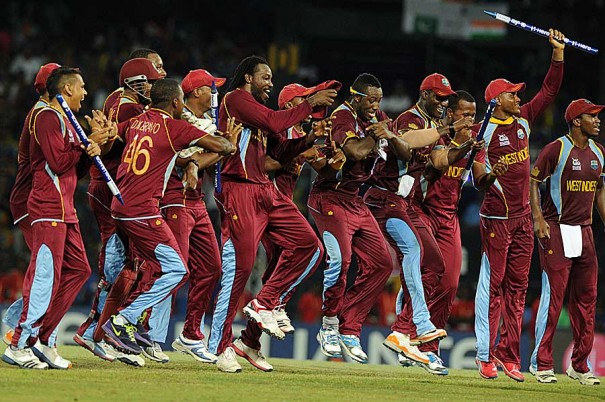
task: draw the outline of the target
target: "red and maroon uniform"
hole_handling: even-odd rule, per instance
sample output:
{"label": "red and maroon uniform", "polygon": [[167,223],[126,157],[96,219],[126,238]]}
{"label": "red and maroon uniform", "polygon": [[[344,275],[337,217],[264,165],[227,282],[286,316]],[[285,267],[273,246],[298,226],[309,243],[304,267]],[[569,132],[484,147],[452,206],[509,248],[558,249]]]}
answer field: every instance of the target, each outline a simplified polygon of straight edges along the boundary
{"label": "red and maroon uniform", "polygon": [[[344,335],[360,335],[363,323],[372,307],[382,291],[391,271],[391,259],[384,238],[376,221],[358,194],[359,187],[370,178],[377,156],[373,153],[359,161],[347,160],[335,179],[316,178],[308,200],[309,207],[327,251],[323,293],[323,316],[328,317],[339,317],[339,332]],[[387,119],[382,111],[378,111],[376,117],[370,121],[365,121],[358,117],[349,103],[345,102],[336,109],[331,116],[332,122],[331,138],[340,149],[351,139],[362,140],[365,136],[365,130],[370,124]],[[357,255],[358,273],[351,288],[346,288],[347,274],[353,253]]]}
{"label": "red and maroon uniform", "polygon": [[[588,359],[593,347],[595,313],[597,294],[598,264],[591,227],[593,206],[596,191],[603,187],[604,165],[604,147],[590,139],[587,147],[583,149],[575,145],[571,136],[566,135],[545,146],[539,155],[531,172],[531,179],[540,182],[547,181],[546,192],[542,200],[542,209],[544,218],[550,227],[550,238],[538,239],[540,246],[539,252],[542,270],[542,292],[536,320],[536,345],[531,358],[531,364],[540,371],[553,369],[552,345],[553,339],[566,291],[568,292],[568,307],[574,342],[574,346],[571,359],[573,368],[576,372],[583,373],[591,371],[588,365]],[[575,242],[581,241],[581,253],[567,256],[563,243],[569,239],[562,237],[562,231],[566,229],[576,229]]]}
{"label": "red and maroon uniform", "polygon": [[26,346],[29,338],[38,336],[42,343],[48,344],[49,337],[73,302],[80,289],[91,273],[80,231],[73,200],[78,178],[77,167],[83,155],[79,139],[67,119],[61,111],[49,105],[32,112],[32,139],[29,151],[32,176],[32,188],[27,206],[32,224],[33,239],[31,260],[23,284],[23,310],[12,340],[12,345],[21,348]]}
{"label": "red and maroon uniform", "polygon": [[122,95],[124,90],[122,87],[118,88],[108,95],[103,105],[102,111],[104,115],[108,118],[110,117],[110,110],[112,107],[118,100]]}
{"label": "red and maroon uniform", "polygon": [[[268,155],[282,164],[284,167],[274,172],[273,182],[279,191],[287,197],[293,200],[293,195],[297,180],[304,165],[304,160],[298,156],[308,148],[306,144],[305,134],[304,130],[298,131],[296,127],[292,127],[282,133],[269,135],[267,145],[267,151]],[[261,241],[266,252],[267,263],[267,267],[262,279],[263,283],[267,282],[275,268],[283,250],[279,244],[271,243],[267,235],[262,237]],[[288,301],[294,290],[287,295],[282,295],[285,297],[280,297],[280,305]]]}
{"label": "red and maroon uniform", "polygon": [[[316,269],[323,251],[309,224],[290,199],[278,191],[265,173],[265,164],[267,137],[269,133],[279,133],[302,121],[312,113],[312,108],[307,101],[289,110],[274,111],[257,102],[250,92],[239,89],[227,93],[221,103],[219,114],[219,129],[225,130],[228,118],[232,117],[244,127],[239,137],[238,152],[224,158],[221,177],[223,182],[222,191],[216,198],[222,209],[222,270],[221,289],[218,296],[214,313],[209,348],[212,353],[219,354],[232,342],[232,323],[234,319],[238,302],[253,267],[258,246],[263,235],[269,236],[271,242],[282,245],[284,253],[273,274],[257,295],[258,302],[270,311],[278,305],[280,296],[295,287]],[[260,328],[255,324],[249,323],[246,331],[241,334],[246,345],[259,349]]]}
{"label": "red and maroon uniform", "polygon": [[[508,164],[508,171],[496,179],[486,192],[480,212],[481,218],[482,260],[475,306],[476,310],[475,330],[477,339],[477,356],[480,361],[487,362],[494,356],[506,363],[520,364],[520,336],[533,244],[533,228],[529,204],[529,181],[530,167],[529,138],[533,122],[554,100],[563,79],[563,62],[552,61],[540,90],[531,101],[521,106],[520,115],[503,121],[492,117],[487,126],[484,136],[486,147],[486,169],[489,174],[493,165],[502,160]],[[501,334],[497,347],[496,342],[501,314],[503,321]]]}
{"label": "red and maroon uniform", "polygon": [[[462,247],[459,222],[457,212],[458,202],[461,196],[461,176],[468,162],[469,152],[463,158],[447,168],[438,180],[427,186],[425,195],[419,192],[415,193],[412,203],[415,212],[417,212],[435,239],[444,258],[445,270],[428,302],[428,307],[431,317],[431,321],[439,328],[445,328],[450,315],[451,308],[457,292],[462,261]],[[420,351],[436,351],[439,343],[435,341],[420,345]],[[475,155],[474,163],[485,164],[485,152],[482,150]],[[445,143],[449,145],[450,139],[445,139]]]}
{"label": "red and maroon uniform", "polygon": [[183,121],[174,119],[165,111],[158,109],[152,109],[118,125],[119,135],[125,143],[125,150],[118,171],[117,179],[124,201],[123,205],[117,200],[112,201],[112,213],[118,229],[124,232],[140,257],[148,262],[146,279],[131,294],[119,313],[131,323],[136,323],[146,309],[154,306],[176,291],[188,273],[182,254],[174,236],[161,215],[159,204],[177,156],[177,152],[194,144],[208,134]]}
{"label": "red and maroon uniform", "polygon": [[[415,195],[422,198],[426,191],[427,184],[422,174],[432,151],[443,147],[442,139],[438,142],[414,151],[410,162],[399,161],[391,150],[387,148],[387,159],[378,161],[373,175],[369,182],[372,186],[367,192],[364,199],[369,206],[383,233],[397,254],[402,268],[400,273],[404,300],[403,306],[392,326],[393,330],[413,337],[437,329],[431,320],[427,302],[431,297],[445,269],[445,264],[439,247],[431,231],[419,215],[413,212],[411,200]],[[437,123],[417,105],[397,116],[393,128],[400,133],[413,130],[437,127]],[[409,194],[404,197],[397,194],[400,179],[405,175],[412,177],[414,181]]]}
{"label": "red and maroon uniform", "polygon": [[9,201],[11,213],[13,217],[14,224],[18,225],[24,236],[25,242],[31,251],[33,238],[30,218],[27,209],[27,204],[32,186],[32,176],[29,151],[30,145],[31,132],[33,128],[32,114],[37,110],[48,105],[48,102],[40,98],[27,115],[20,135],[18,149],[18,167],[14,185],[11,192]]}

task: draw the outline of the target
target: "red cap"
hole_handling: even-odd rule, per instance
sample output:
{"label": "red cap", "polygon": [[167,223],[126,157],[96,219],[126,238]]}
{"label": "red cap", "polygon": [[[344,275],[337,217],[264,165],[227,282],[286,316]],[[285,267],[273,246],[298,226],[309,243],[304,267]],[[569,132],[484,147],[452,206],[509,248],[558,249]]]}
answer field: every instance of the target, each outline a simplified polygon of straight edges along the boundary
{"label": "red cap", "polygon": [[591,114],[596,114],[601,112],[605,107],[604,105],[598,105],[593,103],[586,99],[578,99],[571,102],[567,108],[565,112],[565,118],[566,122],[570,122],[570,121],[584,113]]}
{"label": "red cap", "polygon": [[48,63],[42,66],[41,66],[35,78],[34,87],[39,94],[43,94],[46,90],[46,82],[51,73],[55,70],[62,66],[56,63]]}
{"label": "red cap", "polygon": [[217,78],[211,75],[207,70],[202,69],[192,70],[184,77],[181,86],[185,94],[191,93],[194,89],[204,86],[212,87],[212,81],[214,81],[216,87],[220,87],[226,82],[226,78]]}
{"label": "red cap", "polygon": [[[339,81],[329,80],[308,88],[296,83],[286,85],[280,92],[278,98],[278,105],[281,110],[287,102],[289,102],[296,97],[306,97],[322,90],[330,89],[334,89],[337,91],[343,86]],[[313,118],[321,119],[325,117],[327,111],[327,107],[312,113]]]}
{"label": "red cap", "polygon": [[519,92],[524,90],[526,86],[525,83],[513,83],[503,78],[499,78],[491,81],[486,88],[485,93],[485,99],[488,103],[502,93],[507,92],[514,93]]}
{"label": "red cap", "polygon": [[151,61],[145,58],[135,58],[125,62],[122,67],[119,74],[119,84],[124,87],[126,79],[135,80],[141,80],[154,81],[163,78]]}
{"label": "red cap", "polygon": [[450,83],[444,75],[436,73],[434,73],[424,78],[420,86],[420,90],[431,90],[439,96],[443,96],[456,95],[455,91],[451,87]]}

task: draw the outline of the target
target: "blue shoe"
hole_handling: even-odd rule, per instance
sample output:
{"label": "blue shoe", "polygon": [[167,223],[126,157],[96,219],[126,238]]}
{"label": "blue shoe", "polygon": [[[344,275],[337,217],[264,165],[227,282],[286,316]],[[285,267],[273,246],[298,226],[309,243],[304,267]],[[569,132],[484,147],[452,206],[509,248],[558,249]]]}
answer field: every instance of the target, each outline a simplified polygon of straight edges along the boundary
{"label": "blue shoe", "polygon": [[138,344],[143,347],[149,347],[153,348],[154,346],[154,342],[149,335],[147,330],[144,326],[141,320],[139,320],[136,325],[135,339]]}
{"label": "blue shoe", "polygon": [[188,354],[196,360],[204,363],[213,364],[217,363],[217,356],[209,352],[205,344],[202,340],[190,340],[186,338],[180,333],[179,337],[172,342],[172,348],[183,353]]}
{"label": "blue shoe", "polygon": [[102,327],[106,335],[106,338],[117,347],[122,349],[127,352],[136,354],[140,354],[142,352],[142,348],[138,344],[135,337],[137,331],[137,327],[123,319],[124,324],[116,323],[118,316],[113,315]]}
{"label": "blue shoe", "polygon": [[428,372],[435,375],[440,375],[444,376],[449,374],[448,368],[444,366],[443,360],[434,352],[428,352],[425,354],[429,357],[429,362],[428,364],[417,362],[416,361],[416,365],[423,368]]}
{"label": "blue shoe", "polygon": [[321,350],[323,354],[331,358],[338,358],[342,357],[342,353],[340,344],[339,340],[340,336],[337,326],[328,326],[326,327],[322,326],[317,334],[316,338],[320,345]]}
{"label": "blue shoe", "polygon": [[366,354],[363,350],[360,343],[359,337],[352,335],[340,335],[340,341],[341,349],[352,359],[360,363],[364,364],[368,363],[368,358]]}

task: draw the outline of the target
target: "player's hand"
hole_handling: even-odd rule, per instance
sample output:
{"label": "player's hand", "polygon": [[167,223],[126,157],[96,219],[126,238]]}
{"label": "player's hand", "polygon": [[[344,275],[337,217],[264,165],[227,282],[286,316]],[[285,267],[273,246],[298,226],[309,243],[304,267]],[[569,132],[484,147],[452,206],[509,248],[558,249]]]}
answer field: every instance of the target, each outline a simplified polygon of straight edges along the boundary
{"label": "player's hand", "polygon": [[453,126],[455,131],[458,132],[461,130],[466,129],[470,129],[474,124],[474,120],[471,116],[467,116],[458,120],[452,124]]}
{"label": "player's hand", "polygon": [[108,142],[113,140],[115,138],[115,134],[114,130],[118,130],[113,126],[107,127],[96,130],[91,134],[88,137],[90,141],[94,142],[99,145],[104,145]]}
{"label": "player's hand", "polygon": [[232,117],[227,119],[227,127],[224,133],[219,133],[227,139],[229,140],[229,142],[237,148],[237,143],[239,138],[239,134],[243,131],[243,124],[236,122],[235,118]]}
{"label": "player's hand", "polygon": [[561,32],[557,30],[550,28],[552,29],[549,29],[550,36],[549,37],[549,42],[554,49],[564,49],[565,47],[565,43],[563,42],[565,38],[565,35]]}
{"label": "player's hand", "polygon": [[79,144],[81,148],[86,151],[87,155],[92,158],[93,157],[101,155],[101,150],[98,144],[95,142],[91,140],[87,148],[83,144]]}
{"label": "player's hand", "polygon": [[478,141],[474,140],[474,142],[471,147],[472,151],[479,152],[485,147],[485,142],[484,140]]}
{"label": "player's hand", "polygon": [[550,228],[549,224],[545,221],[543,217],[539,217],[534,219],[534,232],[537,238],[541,239],[548,238],[550,239]]}
{"label": "player's hand", "polygon": [[313,146],[300,154],[300,156],[310,163],[314,162],[321,157],[317,146]]}
{"label": "player's hand", "polygon": [[332,122],[331,118],[326,118],[326,119],[314,121],[312,124],[312,130],[313,134],[317,137],[323,137],[328,135],[331,129]]}
{"label": "player's hand", "polygon": [[500,161],[495,163],[492,167],[492,171],[489,173],[495,176],[497,178],[501,176],[506,173],[508,169],[508,165],[506,162]]}
{"label": "player's hand", "polygon": [[186,168],[185,166],[184,173],[182,178],[183,186],[184,184],[185,191],[194,190],[196,189],[198,182],[198,166],[194,163],[187,163]]}
{"label": "player's hand", "polygon": [[331,167],[332,169],[337,170],[341,170],[343,166],[346,161],[346,157],[342,149],[338,149],[334,154],[328,161],[328,163]]}
{"label": "player's hand", "polygon": [[366,128],[366,132],[371,132],[376,140],[383,139],[389,140],[396,136],[388,127],[388,125],[391,121],[391,119],[385,119],[385,120],[375,123],[371,125]]}
{"label": "player's hand", "polygon": [[327,89],[319,91],[312,95],[306,98],[307,102],[313,107],[324,106],[329,106],[333,104],[337,95],[337,91],[333,89]]}

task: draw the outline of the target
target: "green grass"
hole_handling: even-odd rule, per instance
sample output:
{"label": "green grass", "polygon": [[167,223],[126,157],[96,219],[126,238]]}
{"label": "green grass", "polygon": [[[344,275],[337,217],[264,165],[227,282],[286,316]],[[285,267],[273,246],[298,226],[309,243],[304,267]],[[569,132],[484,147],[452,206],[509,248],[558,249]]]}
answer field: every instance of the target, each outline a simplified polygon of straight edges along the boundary
{"label": "green grass", "polygon": [[528,373],[526,383],[517,383],[502,374],[495,380],[481,380],[476,370],[451,370],[448,377],[433,376],[420,369],[381,365],[365,365],[335,362],[298,361],[286,359],[269,359],[276,371],[270,373],[260,372],[240,358],[244,372],[237,374],[220,373],[215,366],[198,363],[186,355],[169,352],[171,362],[167,364],[148,362],[144,368],[129,367],[119,362],[104,362],[83,349],[75,346],[62,346],[59,352],[74,363],[74,368],[66,371],[52,370],[41,371],[23,370],[0,362],[0,401],[7,401],[270,401],[443,401],[471,400],[476,401],[576,401],[605,400],[605,390],[603,385],[596,387],[583,386],[562,374],[558,374],[559,383],[555,385],[539,384]]}

